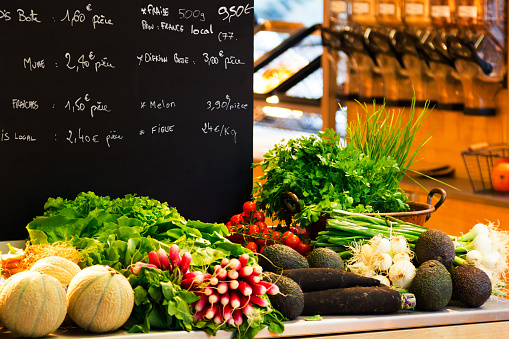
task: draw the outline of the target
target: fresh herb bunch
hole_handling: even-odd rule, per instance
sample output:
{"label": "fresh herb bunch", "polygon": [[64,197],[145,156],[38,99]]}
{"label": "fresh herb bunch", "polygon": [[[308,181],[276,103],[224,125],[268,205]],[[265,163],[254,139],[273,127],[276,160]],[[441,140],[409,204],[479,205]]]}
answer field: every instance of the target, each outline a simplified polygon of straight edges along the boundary
{"label": "fresh herb bunch", "polygon": [[397,112],[386,110],[385,103],[378,107],[373,102],[373,112],[369,111],[365,103],[363,112],[357,112],[357,119],[348,125],[346,146],[334,131],[329,129],[318,133],[318,137],[312,135],[288,141],[286,145],[280,143],[264,155],[264,160],[255,166],[260,166],[263,173],[253,189],[253,196],[260,208],[270,216],[282,221],[292,220],[291,212],[286,209],[281,198],[283,191],[294,192],[300,198],[300,212],[293,216],[294,223],[303,226],[319,221],[320,217],[329,213],[335,208],[358,213],[387,212],[399,212],[408,210],[407,198],[400,187],[400,182],[407,171],[413,171],[410,167],[430,138],[426,138],[414,145],[417,133],[429,114],[428,101],[420,113],[416,115],[415,96],[412,101],[408,118],[404,119],[402,110]]}
{"label": "fresh herb bunch", "polygon": [[[403,211],[408,209],[407,198],[398,185],[401,171],[395,159],[387,156],[374,159],[366,155],[352,143],[345,145],[340,136],[331,128],[314,135],[304,136],[276,145],[264,155],[264,161],[254,166],[260,166],[263,174],[256,183],[252,193],[260,209],[264,210],[266,214],[280,221],[293,220],[294,224],[305,226],[318,221],[322,213],[328,213],[334,209],[340,209],[362,213]],[[292,216],[291,212],[286,209],[281,196],[284,191],[291,191],[299,197],[301,211]]]}
{"label": "fresh herb bunch", "polygon": [[398,177],[388,183],[394,185],[398,185],[407,171],[416,172],[408,168],[417,161],[417,157],[422,149],[431,138],[429,134],[415,145],[416,134],[430,113],[429,106],[429,101],[426,102],[421,112],[417,115],[415,106],[416,100],[414,96],[410,107],[408,117],[405,119],[403,115],[403,110],[395,111],[396,110],[388,111],[385,106],[385,103],[376,108],[374,103],[372,112],[370,112],[366,104],[362,105],[364,115],[357,112],[357,120],[349,124],[347,130],[347,140],[366,155],[370,157],[376,161],[388,157],[394,159],[399,166],[400,170]]}

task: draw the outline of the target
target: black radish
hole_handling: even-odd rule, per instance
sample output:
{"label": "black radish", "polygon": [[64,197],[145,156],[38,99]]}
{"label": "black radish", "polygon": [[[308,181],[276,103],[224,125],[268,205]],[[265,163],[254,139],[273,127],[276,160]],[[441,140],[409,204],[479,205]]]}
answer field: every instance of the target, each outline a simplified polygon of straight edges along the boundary
{"label": "black radish", "polygon": [[362,276],[355,273],[345,271],[340,269],[324,268],[299,268],[297,269],[289,269],[281,271],[283,275],[295,281],[301,288],[303,292],[323,290],[338,288],[344,288],[356,286],[380,286],[380,281],[376,279]]}
{"label": "black radish", "polygon": [[301,315],[373,315],[397,313],[402,307],[402,299],[401,295],[398,291],[385,287],[364,287],[359,286],[355,287],[341,288],[309,292],[304,292],[304,308]]}

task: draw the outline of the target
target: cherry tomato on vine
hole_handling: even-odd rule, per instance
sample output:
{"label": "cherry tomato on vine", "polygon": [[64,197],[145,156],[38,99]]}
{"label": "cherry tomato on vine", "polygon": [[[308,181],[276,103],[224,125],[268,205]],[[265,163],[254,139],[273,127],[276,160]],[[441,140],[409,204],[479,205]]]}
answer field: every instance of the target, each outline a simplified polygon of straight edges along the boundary
{"label": "cherry tomato on vine", "polygon": [[286,245],[294,249],[296,249],[299,244],[300,244],[300,240],[298,236],[292,233],[292,234],[287,237],[285,243],[286,241]]}
{"label": "cherry tomato on vine", "polygon": [[266,245],[266,239],[263,238],[263,234],[260,238],[257,238],[254,240],[255,242],[258,246],[260,248]]}
{"label": "cherry tomato on vine", "polygon": [[237,225],[241,224],[244,220],[244,218],[241,214],[237,214],[233,216],[232,216],[230,220],[230,223],[233,225]]}
{"label": "cherry tomato on vine", "polygon": [[291,229],[289,230],[295,234],[299,234],[299,231],[296,227],[292,226],[288,229]]}
{"label": "cherry tomato on vine", "polygon": [[281,242],[284,244],[286,244],[286,239],[291,236],[294,235],[292,231],[285,231],[282,236],[282,238]]}
{"label": "cherry tomato on vine", "polygon": [[265,229],[267,229],[267,226],[265,222],[261,221],[257,221],[256,223],[255,221],[255,225],[256,225],[260,228],[260,232],[264,232]]}
{"label": "cherry tomato on vine", "polygon": [[262,233],[260,231],[260,227],[258,225],[252,224],[253,225],[249,225],[248,234],[250,235],[254,234],[258,234]]}
{"label": "cherry tomato on vine", "polygon": [[243,204],[243,211],[248,217],[251,213],[256,211],[256,205],[255,203],[251,201],[248,201]]}
{"label": "cherry tomato on vine", "polygon": [[250,241],[252,242],[248,242],[244,247],[249,249],[253,252],[257,252],[258,250],[258,245],[254,242]]}
{"label": "cherry tomato on vine", "polygon": [[311,251],[312,247],[310,243],[306,243],[301,241],[297,247],[295,248],[297,252],[304,256],[305,255],[309,252]]}
{"label": "cherry tomato on vine", "polygon": [[271,239],[275,242],[280,242],[282,238],[282,236],[280,232],[278,231],[273,231],[271,235]]}
{"label": "cherry tomato on vine", "polygon": [[272,234],[270,233],[263,233],[261,239],[256,239],[256,243],[261,247],[266,245],[270,245],[274,244],[274,241],[272,239]]}
{"label": "cherry tomato on vine", "polygon": [[263,212],[259,211],[257,211],[253,212],[253,215],[252,215],[255,220],[261,221],[265,221],[265,216]]}

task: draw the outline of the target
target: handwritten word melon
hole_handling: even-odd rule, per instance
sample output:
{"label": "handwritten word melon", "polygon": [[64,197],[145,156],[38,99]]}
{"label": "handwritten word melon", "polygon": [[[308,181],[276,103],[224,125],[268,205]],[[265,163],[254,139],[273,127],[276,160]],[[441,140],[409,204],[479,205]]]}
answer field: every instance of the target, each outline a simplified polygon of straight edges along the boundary
{"label": "handwritten word melon", "polygon": [[30,269],[31,271],[35,271],[43,273],[50,275],[54,277],[61,282],[61,285],[68,286],[70,282],[75,275],[81,271],[81,268],[77,264],[72,261],[62,257],[58,256],[50,256],[37,260]]}
{"label": "handwritten word melon", "polygon": [[121,274],[113,269],[106,266],[99,265],[95,265],[83,269],[71,280],[67,292],[68,316],[81,328],[98,333],[113,331],[121,327],[128,319],[132,311],[134,304],[134,292],[128,280]]}
{"label": "handwritten word melon", "polygon": [[39,272],[29,271],[23,271],[12,276],[5,281],[0,293],[0,319],[4,326],[13,333],[23,337],[38,337],[45,336],[57,330],[63,322],[66,316],[67,309],[66,294],[63,286],[56,278]]}

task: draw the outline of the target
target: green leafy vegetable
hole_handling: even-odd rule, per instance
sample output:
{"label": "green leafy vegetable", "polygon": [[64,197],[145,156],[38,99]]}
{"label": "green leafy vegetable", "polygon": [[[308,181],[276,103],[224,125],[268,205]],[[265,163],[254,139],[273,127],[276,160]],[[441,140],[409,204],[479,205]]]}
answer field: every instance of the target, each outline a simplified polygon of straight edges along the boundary
{"label": "green leafy vegetable", "polygon": [[[286,144],[279,144],[265,154],[263,162],[254,166],[260,166],[263,173],[253,189],[253,196],[260,208],[266,211],[267,215],[281,221],[293,221],[303,226],[316,222],[323,213],[329,213],[333,208],[357,212],[383,212],[408,210],[407,197],[395,182],[399,180],[401,169],[392,157],[382,157],[374,159],[366,155],[353,144],[343,145],[340,135],[329,129],[317,134],[288,140]],[[285,207],[281,197],[284,191],[294,192],[300,199],[300,212],[293,216]]]}

